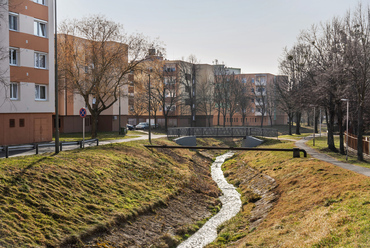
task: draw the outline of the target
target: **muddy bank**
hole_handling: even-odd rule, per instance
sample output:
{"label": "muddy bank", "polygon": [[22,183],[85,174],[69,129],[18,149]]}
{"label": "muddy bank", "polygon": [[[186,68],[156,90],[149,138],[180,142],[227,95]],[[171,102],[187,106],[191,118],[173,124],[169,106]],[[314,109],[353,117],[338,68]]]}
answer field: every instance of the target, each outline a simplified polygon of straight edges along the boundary
{"label": "muddy bank", "polygon": [[217,199],[203,193],[198,193],[188,189],[185,189],[168,201],[168,205],[158,208],[151,212],[140,216],[134,220],[126,222],[110,231],[110,233],[97,238],[85,244],[85,247],[108,247],[102,245],[109,245],[109,247],[172,247],[180,242],[174,237],[177,235],[182,235],[190,230],[196,222],[211,216],[210,207],[219,204]]}
{"label": "muddy bank", "polygon": [[[249,229],[250,231],[258,227],[259,224],[267,217],[268,213],[272,208],[274,203],[278,198],[278,195],[274,189],[278,186],[274,178],[262,173],[259,171],[242,163],[239,168],[235,168],[231,171],[226,173],[227,179],[240,188],[243,193],[244,203],[251,202],[255,204],[250,216],[249,223]],[[239,173],[234,173],[233,171],[237,171]]]}

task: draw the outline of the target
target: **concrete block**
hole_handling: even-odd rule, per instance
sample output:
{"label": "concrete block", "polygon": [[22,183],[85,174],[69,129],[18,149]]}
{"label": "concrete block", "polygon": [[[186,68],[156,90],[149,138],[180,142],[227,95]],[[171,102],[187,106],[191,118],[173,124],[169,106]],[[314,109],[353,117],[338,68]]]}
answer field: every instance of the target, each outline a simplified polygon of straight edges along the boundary
{"label": "concrete block", "polygon": [[180,137],[176,139],[173,140],[178,144],[182,146],[196,146],[196,138],[195,136],[192,136],[188,137]]}
{"label": "concrete block", "polygon": [[242,143],[242,147],[251,148],[251,147],[255,147],[263,143],[263,140],[258,139],[252,136],[247,136],[247,137],[243,139]]}

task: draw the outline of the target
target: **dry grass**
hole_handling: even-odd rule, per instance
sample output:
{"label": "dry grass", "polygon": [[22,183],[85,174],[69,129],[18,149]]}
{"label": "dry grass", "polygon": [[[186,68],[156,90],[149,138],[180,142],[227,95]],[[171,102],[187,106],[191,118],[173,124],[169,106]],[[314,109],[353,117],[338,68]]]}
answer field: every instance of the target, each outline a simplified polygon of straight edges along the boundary
{"label": "dry grass", "polygon": [[[165,202],[180,189],[192,183],[194,172],[189,167],[193,162],[196,153],[191,151],[149,150],[142,146],[143,142],[131,142],[63,152],[55,156],[50,154],[35,156],[20,157],[0,160],[0,247],[55,247],[64,239],[64,243],[77,243],[82,239],[95,233],[107,230],[116,223],[126,220]],[[156,140],[156,144],[169,144],[169,142]],[[198,176],[196,182],[202,184],[202,178]],[[217,187],[205,189],[218,192]]]}
{"label": "dry grass", "polygon": [[[227,167],[226,173],[246,173],[246,166],[251,166],[276,179],[278,186],[275,190],[279,194],[279,198],[265,220],[256,230],[248,231],[248,225],[241,229],[236,228],[221,230],[221,234],[225,231],[231,234],[246,233],[246,237],[226,243],[217,243],[209,247],[339,247],[370,247],[370,179],[366,177],[314,159],[301,158],[293,159],[291,153],[268,152],[246,152],[238,155],[234,163],[230,163]],[[264,145],[265,147],[284,148],[293,148],[293,143],[273,140]],[[233,226],[240,227],[249,219],[249,212],[241,213],[234,220]]]}

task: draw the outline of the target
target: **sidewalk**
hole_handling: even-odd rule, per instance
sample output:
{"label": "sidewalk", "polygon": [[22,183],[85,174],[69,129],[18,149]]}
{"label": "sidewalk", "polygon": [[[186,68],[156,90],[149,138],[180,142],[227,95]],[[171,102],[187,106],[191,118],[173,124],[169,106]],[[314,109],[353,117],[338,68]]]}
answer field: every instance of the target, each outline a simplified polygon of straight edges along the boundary
{"label": "sidewalk", "polygon": [[[114,140],[99,141],[99,146],[101,145],[105,145],[115,143],[119,143],[135,141],[140,140],[147,140],[148,138],[148,133],[144,132],[143,131],[143,135],[139,137],[133,138],[122,139]],[[8,157],[24,156],[31,155],[35,155],[35,151],[34,149],[30,150],[28,149],[26,150],[22,150],[10,151],[10,156]],[[55,147],[46,147],[44,148],[39,148],[39,154],[47,153],[51,153],[55,152]],[[80,149],[80,145],[72,145],[68,146],[63,146],[63,151],[71,150]],[[152,134],[151,137],[153,139],[164,138],[168,136],[166,135],[156,135]],[[85,147],[94,146],[96,146],[96,142],[94,143],[85,143]],[[0,158],[4,158],[5,156],[5,152],[0,152]]]}
{"label": "sidewalk", "polygon": [[302,139],[295,142],[296,146],[299,148],[306,150],[306,152],[315,158],[332,164],[351,171],[370,177],[370,169],[368,168],[363,167],[350,164],[339,161],[325,154],[321,153],[310,147],[305,144],[308,140],[314,138],[310,136],[305,139]]}

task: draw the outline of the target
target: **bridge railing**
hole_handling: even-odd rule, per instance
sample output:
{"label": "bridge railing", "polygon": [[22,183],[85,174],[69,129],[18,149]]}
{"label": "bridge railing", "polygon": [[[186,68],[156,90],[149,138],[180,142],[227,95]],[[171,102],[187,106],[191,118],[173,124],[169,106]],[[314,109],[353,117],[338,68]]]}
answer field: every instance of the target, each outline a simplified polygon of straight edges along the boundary
{"label": "bridge railing", "polygon": [[242,137],[251,136],[272,137],[278,137],[278,130],[276,129],[265,128],[249,127],[221,127],[223,128],[215,127],[181,127],[177,128],[169,128],[167,132],[167,136],[170,137],[192,136],[201,137]]}

